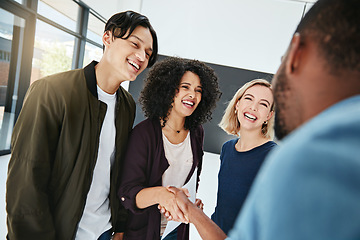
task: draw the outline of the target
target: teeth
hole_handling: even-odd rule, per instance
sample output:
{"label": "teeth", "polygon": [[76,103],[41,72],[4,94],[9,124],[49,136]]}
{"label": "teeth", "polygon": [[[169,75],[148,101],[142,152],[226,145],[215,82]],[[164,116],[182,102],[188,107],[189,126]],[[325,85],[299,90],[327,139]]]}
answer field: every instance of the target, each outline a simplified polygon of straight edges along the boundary
{"label": "teeth", "polygon": [[128,62],[138,70],[140,69],[140,66],[131,60],[128,60]]}
{"label": "teeth", "polygon": [[258,119],[254,116],[247,113],[245,113],[245,117],[251,120],[255,120]]}
{"label": "teeth", "polygon": [[193,106],[195,104],[192,102],[184,100],[183,103],[188,105]]}

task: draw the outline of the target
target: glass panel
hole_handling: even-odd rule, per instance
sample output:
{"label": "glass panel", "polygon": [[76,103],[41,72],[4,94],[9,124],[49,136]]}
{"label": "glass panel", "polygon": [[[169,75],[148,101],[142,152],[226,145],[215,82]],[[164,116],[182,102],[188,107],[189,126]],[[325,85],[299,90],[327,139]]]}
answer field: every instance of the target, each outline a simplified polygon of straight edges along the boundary
{"label": "glass panel", "polygon": [[87,34],[87,38],[102,45],[102,37],[105,26],[105,24],[104,22],[100,20],[91,13],[89,14],[88,27]]}
{"label": "glass panel", "polygon": [[38,13],[47,18],[73,31],[76,31],[77,22],[79,6],[73,1],[71,0],[42,0],[38,2]]}
{"label": "glass panel", "polygon": [[99,62],[102,56],[103,52],[102,48],[100,48],[92,44],[87,42],[85,45],[85,52],[84,56],[83,67],[89,64],[91,61],[95,60]]}
{"label": "glass panel", "polygon": [[43,77],[60,72],[71,70],[72,60],[73,57],[74,41],[75,40],[73,36],[54,27],[38,19],[36,25],[35,39],[34,54],[32,64],[31,83]]}
{"label": "glass panel", "polygon": [[24,0],[14,0],[17,2],[21,4],[24,4]]}
{"label": "glass panel", "polygon": [[25,20],[2,9],[0,9],[0,150],[9,150],[12,131],[14,125],[15,111],[18,88],[21,57],[21,53],[24,37]]}

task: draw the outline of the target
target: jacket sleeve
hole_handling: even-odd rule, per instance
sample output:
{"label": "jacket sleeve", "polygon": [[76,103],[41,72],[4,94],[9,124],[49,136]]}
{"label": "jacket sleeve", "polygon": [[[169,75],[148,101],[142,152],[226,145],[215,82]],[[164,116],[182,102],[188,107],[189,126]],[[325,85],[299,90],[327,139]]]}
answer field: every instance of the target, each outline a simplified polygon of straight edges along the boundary
{"label": "jacket sleeve", "polygon": [[8,169],[8,176],[6,186],[7,190],[6,195],[6,203],[8,231],[8,238],[17,240],[22,239],[55,239],[55,232],[51,210],[51,199],[49,199],[49,189],[48,185],[51,173],[53,158],[55,154],[60,128],[60,122],[62,111],[60,106],[55,99],[56,91],[52,90],[47,81],[39,80],[31,85],[25,98],[24,104],[13,131],[12,140],[12,153]]}
{"label": "jacket sleeve", "polygon": [[200,177],[202,169],[203,159],[204,152],[203,148],[204,144],[204,130],[202,126],[201,125],[198,127],[197,140],[199,146],[198,153],[199,154],[198,159],[199,159],[198,166],[197,179],[196,190],[197,192],[200,182]]}
{"label": "jacket sleeve", "polygon": [[147,132],[144,133],[140,128],[135,127],[131,134],[129,139],[127,151],[125,156],[120,186],[118,193],[121,202],[124,207],[134,213],[140,213],[145,211],[136,207],[136,197],[137,193],[148,186],[147,174],[147,168],[149,163],[147,158],[151,158],[151,149],[154,149],[150,146],[151,142],[146,136],[150,134]]}

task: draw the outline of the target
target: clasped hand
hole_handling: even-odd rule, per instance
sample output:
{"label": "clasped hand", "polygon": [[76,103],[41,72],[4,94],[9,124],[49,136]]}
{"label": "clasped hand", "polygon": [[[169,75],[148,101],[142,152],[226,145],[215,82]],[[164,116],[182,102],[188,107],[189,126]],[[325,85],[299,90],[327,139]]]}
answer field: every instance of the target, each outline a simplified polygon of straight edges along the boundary
{"label": "clasped hand", "polygon": [[[186,204],[184,203],[192,204],[187,198],[191,197],[190,196],[188,189],[184,188],[178,188],[170,186],[166,188],[168,192],[172,194],[170,198],[162,204],[160,203],[158,206],[159,211],[165,216],[168,221],[171,220],[185,223],[189,223],[189,219],[186,213]],[[202,210],[204,205],[201,199],[196,199],[195,204],[196,206]],[[179,196],[179,192],[181,192],[182,198],[176,197]]]}

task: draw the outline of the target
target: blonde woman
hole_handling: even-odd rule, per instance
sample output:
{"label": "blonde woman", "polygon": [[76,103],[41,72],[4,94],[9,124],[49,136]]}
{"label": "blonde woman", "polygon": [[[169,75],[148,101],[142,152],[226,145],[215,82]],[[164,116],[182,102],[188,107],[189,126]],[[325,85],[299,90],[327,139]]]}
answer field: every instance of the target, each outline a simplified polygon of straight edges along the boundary
{"label": "blonde woman", "polygon": [[273,127],[274,123],[274,100],[271,85],[268,81],[261,79],[256,79],[247,83],[238,90],[230,102],[219,125],[227,133],[238,137],[223,144],[220,156],[221,163],[218,178],[218,183],[217,204],[214,212],[211,217],[214,222],[227,234],[232,227],[237,216],[245,200],[252,183],[258,171],[266,156],[272,148],[276,146],[276,142],[272,141],[274,133]]}

